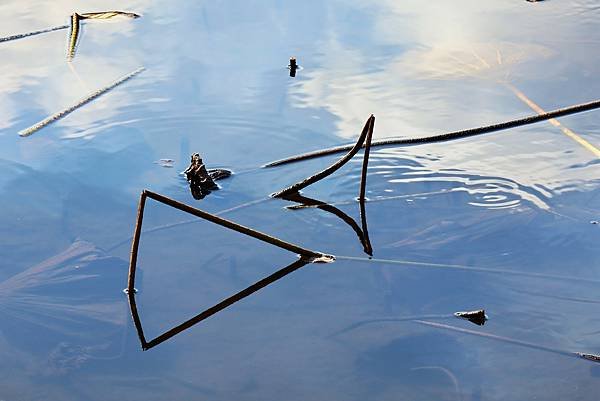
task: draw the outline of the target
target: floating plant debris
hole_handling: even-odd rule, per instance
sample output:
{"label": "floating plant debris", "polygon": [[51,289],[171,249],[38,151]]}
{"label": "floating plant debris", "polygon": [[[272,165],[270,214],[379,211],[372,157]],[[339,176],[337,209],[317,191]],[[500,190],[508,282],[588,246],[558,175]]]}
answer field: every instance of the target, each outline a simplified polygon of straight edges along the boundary
{"label": "floating plant debris", "polygon": [[295,57],[291,57],[289,61],[289,65],[288,66],[290,73],[290,77],[294,77],[296,76],[296,72],[298,68],[297,62]]}
{"label": "floating plant debris", "polygon": [[355,145],[350,148],[349,152],[335,163],[323,170],[301,181],[271,195],[272,197],[281,198],[290,194],[295,193],[308,186],[315,183],[332,174],[345,164],[361,149],[367,136],[371,135],[374,128],[375,117],[372,114],[368,119]]}
{"label": "floating plant debris", "polygon": [[83,14],[73,13],[71,16],[71,29],[69,39],[69,44],[67,54],[67,60],[72,61],[75,55],[80,29],[80,21],[88,19],[109,19],[118,16],[122,16],[130,18],[137,18],[141,17],[137,14],[129,12],[115,11],[109,11],[107,12],[103,12],[81,13]]}
{"label": "floating plant debris", "polygon": [[207,170],[199,153],[194,153],[191,157],[191,162],[187,169],[183,172],[186,176],[187,181],[190,183],[190,187],[192,194],[195,199],[202,199],[212,191],[219,188],[215,181],[231,176],[231,171],[223,169],[213,169]]}
{"label": "floating plant debris", "polygon": [[[86,19],[107,19],[119,16],[136,19],[140,17],[140,15],[131,12],[115,11],[109,11],[105,12],[75,13],[71,15],[71,25],[62,25],[21,34],[17,34],[1,38],[0,39],[0,43],[15,40],[21,39],[32,36],[55,31],[71,28],[70,38],[75,38],[75,42],[77,40],[78,32],[73,35],[73,20],[77,19],[77,31],[79,27],[79,21]],[[71,50],[71,46],[69,46],[69,51]]]}
{"label": "floating plant debris", "polygon": [[88,103],[132,78],[144,71],[145,67],[140,67],[134,71],[120,78],[109,85],[99,89],[93,92],[75,104],[52,115],[28,128],[20,131],[19,136],[24,137],[29,136],[48,125],[62,118]]}
{"label": "floating plant debris", "polygon": [[[132,245],[128,279],[127,293],[132,315],[143,349],[146,350],[157,345],[226,308],[238,301],[310,263],[330,263],[336,260],[334,256],[310,250],[257,231],[184,204],[162,195],[145,190],[141,193]],[[278,247],[282,248],[299,255],[299,259],[294,262],[213,306],[205,310],[196,316],[149,341],[145,339],[135,300],[135,279],[139,246],[146,198],[150,198],[154,200],[219,225]]]}
{"label": "floating plant debris", "polygon": [[600,355],[595,354],[583,353],[579,352],[575,352],[575,354],[582,358],[593,362],[597,362],[600,363]]}
{"label": "floating plant debris", "polygon": [[480,326],[484,325],[488,318],[486,314],[485,315],[485,310],[481,310],[469,311],[459,312],[455,312],[454,315],[458,318],[464,319],[469,321],[475,324]]}
{"label": "floating plant debris", "polygon": [[[600,100],[596,100],[587,103],[579,104],[555,110],[542,114],[538,114],[519,119],[511,120],[491,125],[450,132],[432,136],[411,138],[389,139],[373,141],[371,146],[384,146],[415,145],[427,143],[443,142],[447,141],[460,139],[518,127],[568,115],[592,110],[600,108]],[[274,161],[263,165],[264,168],[268,168],[305,160],[326,156],[351,150],[356,145],[343,145],[339,146],[318,150]]]}
{"label": "floating plant debris", "polygon": [[297,254],[307,259],[312,262],[330,262],[336,259],[334,257],[323,253],[310,250],[291,243],[222,218],[215,215],[190,206],[167,197],[147,190],[141,192],[132,244],[128,284],[128,289],[132,291],[134,286],[136,266],[143,219],[144,210],[146,198],[150,198],[156,201],[227,228]]}

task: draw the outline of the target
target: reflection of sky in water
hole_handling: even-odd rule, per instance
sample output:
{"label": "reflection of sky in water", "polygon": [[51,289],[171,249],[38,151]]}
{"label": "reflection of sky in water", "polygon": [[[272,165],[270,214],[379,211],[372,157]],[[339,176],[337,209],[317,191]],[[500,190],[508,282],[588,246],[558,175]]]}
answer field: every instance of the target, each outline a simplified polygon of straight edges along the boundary
{"label": "reflection of sky in water", "polygon": [[[591,363],[545,352],[400,321],[405,316],[447,316],[456,311],[485,307],[491,319],[482,329],[452,318],[441,318],[443,323],[573,351],[599,352],[596,279],[598,226],[588,222],[600,218],[597,162],[593,155],[547,123],[452,143],[373,150],[370,166],[367,217],[376,258],[434,263],[437,267],[340,260],[330,265],[310,265],[148,352],[141,353],[122,292],[129,242],[140,189],[148,188],[213,212],[256,200],[325,166],[332,158],[267,170],[252,170],[265,161],[354,139],[371,111],[377,115],[375,137],[425,135],[496,122],[534,113],[503,84],[513,84],[546,110],[597,98],[600,37],[595,30],[600,10],[592,1],[558,2],[406,2],[200,3],[32,1],[0,4],[0,37],[65,24],[73,11],[99,11],[112,8],[140,12],[142,19],[85,22],[74,63],[66,64],[67,29],[0,44],[0,202],[3,206],[0,275],[0,317],[11,326],[0,328],[0,399],[251,399],[427,399],[446,400],[594,399],[598,369]],[[294,256],[201,222],[144,235],[141,252],[138,303],[150,337],[292,261]],[[344,256],[364,257],[355,233],[337,217],[319,209],[287,210],[283,201],[271,200],[229,213],[226,217],[310,248]],[[357,190],[361,164],[358,159],[327,179],[305,190],[307,196],[335,203],[348,215],[358,220]],[[239,173],[222,183],[223,188],[197,203],[179,174],[196,150],[209,165],[228,167]],[[27,139],[16,133],[142,65],[146,72]],[[600,146],[597,111],[560,119],[563,124]],[[190,218],[155,204],[150,205],[145,228]],[[496,269],[498,274],[439,268],[441,264]],[[295,55],[303,69],[291,80],[285,65]],[[174,159],[174,169],[166,169],[153,162],[163,158]],[[356,323],[383,318],[399,318],[394,322],[371,322],[343,331]],[[572,276],[572,282],[543,276]],[[540,276],[515,276],[512,272],[527,272]]]}

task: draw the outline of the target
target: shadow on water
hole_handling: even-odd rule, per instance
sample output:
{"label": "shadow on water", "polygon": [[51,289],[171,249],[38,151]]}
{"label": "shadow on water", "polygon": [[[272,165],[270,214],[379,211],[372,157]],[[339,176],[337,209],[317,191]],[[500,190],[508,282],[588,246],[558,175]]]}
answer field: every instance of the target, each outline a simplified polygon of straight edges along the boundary
{"label": "shadow on water", "polygon": [[359,210],[361,225],[359,226],[354,219],[335,206],[312,198],[306,197],[298,193],[287,195],[282,198],[282,199],[298,203],[301,205],[287,206],[286,208],[290,210],[298,210],[306,208],[316,208],[330,213],[338,217],[352,228],[355,233],[356,233],[365,253],[370,256],[373,256],[373,249],[369,238],[365,205],[365,199],[359,201]]}

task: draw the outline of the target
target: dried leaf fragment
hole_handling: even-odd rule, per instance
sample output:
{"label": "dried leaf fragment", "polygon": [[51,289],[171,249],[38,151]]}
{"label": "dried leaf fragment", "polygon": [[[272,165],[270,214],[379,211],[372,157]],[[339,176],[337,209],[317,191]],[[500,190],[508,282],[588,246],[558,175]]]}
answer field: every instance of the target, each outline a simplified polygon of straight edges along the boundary
{"label": "dried leaf fragment", "polygon": [[485,323],[488,318],[486,314],[485,315],[485,310],[481,309],[482,310],[469,311],[465,311],[455,312],[454,315],[458,318],[468,320],[473,323],[481,326],[485,324]]}

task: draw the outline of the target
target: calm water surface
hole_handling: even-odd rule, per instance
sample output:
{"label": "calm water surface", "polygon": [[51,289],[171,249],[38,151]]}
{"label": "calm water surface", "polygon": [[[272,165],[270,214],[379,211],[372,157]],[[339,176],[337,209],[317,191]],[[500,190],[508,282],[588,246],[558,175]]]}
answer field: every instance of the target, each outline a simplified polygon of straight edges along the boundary
{"label": "calm water surface", "polygon": [[[598,251],[600,208],[599,158],[549,123],[448,143],[371,150],[366,215],[374,256],[370,261],[351,226],[337,216],[319,209],[288,210],[289,202],[267,199],[267,195],[332,163],[332,157],[262,171],[258,166],[273,159],[355,140],[370,113],[376,114],[375,138],[423,136],[535,114],[518,93],[548,110],[600,97],[600,8],[595,1],[423,1],[238,2],[76,1],[4,0],[0,6],[0,37],[68,24],[70,13],[116,9],[139,12],[142,19],[85,22],[74,62],[66,63],[67,29],[0,44],[0,227],[0,400],[163,400],[167,399],[262,400],[596,400],[600,365],[561,352],[600,353],[600,258]],[[237,304],[148,351],[142,351],[123,291],[139,193],[146,188],[213,213],[259,199],[224,216],[305,247],[340,256],[334,264],[310,264]],[[295,255],[201,221],[142,234],[136,299],[146,337],[153,338],[257,280],[295,261]],[[357,196],[362,158],[358,157],[333,176],[306,189],[304,195],[331,203],[360,224]],[[192,152],[200,152],[209,166],[231,168],[236,174],[202,201],[194,200],[182,175]],[[20,138],[16,133],[142,65],[147,71],[29,138]],[[561,124],[600,148],[599,111],[562,118]],[[191,219],[183,213],[149,201],[144,229]],[[485,308],[490,320],[482,328],[452,317],[452,312]],[[285,65],[293,55],[303,68],[291,79]],[[172,169],[155,163],[164,158],[175,160]]]}

